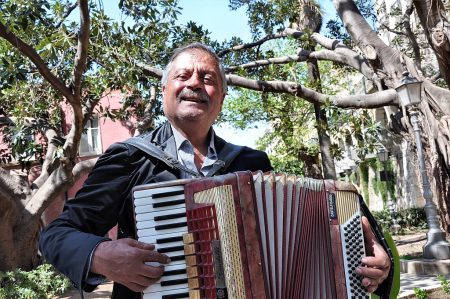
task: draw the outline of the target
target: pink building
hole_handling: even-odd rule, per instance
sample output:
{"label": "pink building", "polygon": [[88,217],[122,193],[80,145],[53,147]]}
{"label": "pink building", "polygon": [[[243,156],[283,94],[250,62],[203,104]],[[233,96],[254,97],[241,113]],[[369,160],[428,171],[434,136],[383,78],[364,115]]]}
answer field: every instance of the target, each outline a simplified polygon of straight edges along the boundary
{"label": "pink building", "polygon": [[[80,143],[79,156],[79,160],[85,160],[97,157],[103,153],[110,145],[116,142],[121,141],[133,136],[134,132],[133,119],[126,122],[112,120],[94,112],[93,117],[87,123]],[[43,218],[44,223],[47,224],[57,217],[61,212],[65,201],[74,197],[85,181],[86,176],[76,182],[66,193],[61,195],[59,199],[55,200],[47,209],[44,213]],[[122,106],[120,102],[123,97],[120,91],[113,91],[102,98],[100,104],[104,107],[111,109],[118,109]],[[65,135],[71,128],[71,121],[70,109],[67,107],[62,107],[64,114],[62,128]],[[34,181],[39,175],[41,167],[39,164],[30,168],[29,178],[30,182]],[[20,164],[12,160],[10,163],[1,166],[10,169],[21,169]],[[0,154],[8,151],[7,145],[0,142]],[[109,233],[113,239],[116,235],[116,229]],[[2,119],[7,120],[6,116]],[[6,121],[2,124],[5,125]],[[0,140],[3,140],[1,136]]]}

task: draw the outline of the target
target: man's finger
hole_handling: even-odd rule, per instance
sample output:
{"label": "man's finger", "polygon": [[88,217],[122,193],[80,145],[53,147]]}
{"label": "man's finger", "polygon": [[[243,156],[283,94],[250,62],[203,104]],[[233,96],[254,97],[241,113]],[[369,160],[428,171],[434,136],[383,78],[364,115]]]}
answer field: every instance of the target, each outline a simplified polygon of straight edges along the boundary
{"label": "man's finger", "polygon": [[374,245],[373,244],[375,239],[375,236],[370,225],[368,220],[366,216],[362,216],[361,220],[363,231],[365,241],[369,247]]}
{"label": "man's finger", "polygon": [[164,254],[158,253],[157,251],[151,250],[153,251],[145,251],[143,254],[143,261],[146,262],[155,262],[163,264],[167,264],[170,263],[170,257]]}

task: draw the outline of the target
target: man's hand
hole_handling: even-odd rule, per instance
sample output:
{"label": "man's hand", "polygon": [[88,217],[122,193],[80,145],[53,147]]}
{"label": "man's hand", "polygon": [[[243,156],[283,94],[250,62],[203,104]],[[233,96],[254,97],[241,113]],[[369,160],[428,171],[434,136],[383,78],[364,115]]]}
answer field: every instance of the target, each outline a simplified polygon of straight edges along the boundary
{"label": "man's hand", "polygon": [[91,266],[91,272],[103,275],[111,280],[119,283],[127,287],[133,291],[138,292],[142,291],[151,284],[157,281],[164,272],[164,266],[154,266],[146,265],[145,262],[153,262],[165,264],[170,263],[170,257],[159,253],[154,250],[154,245],[136,241],[136,240],[127,238],[113,241],[108,241],[100,243],[95,250],[93,254]]}
{"label": "man's hand", "polygon": [[377,241],[369,223],[367,218],[363,216],[362,219],[362,224],[364,236],[367,256],[362,259],[362,265],[356,269],[356,273],[363,277],[362,284],[367,290],[370,293],[374,292],[383,281],[388,277],[391,265],[390,259],[384,249]]}

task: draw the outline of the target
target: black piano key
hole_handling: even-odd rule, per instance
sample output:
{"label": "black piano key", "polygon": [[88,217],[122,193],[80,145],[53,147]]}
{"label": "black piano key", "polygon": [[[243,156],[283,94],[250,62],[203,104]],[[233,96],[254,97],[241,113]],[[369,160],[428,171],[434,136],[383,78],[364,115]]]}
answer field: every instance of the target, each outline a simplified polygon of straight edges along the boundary
{"label": "black piano key", "polygon": [[169,201],[165,202],[153,203],[153,208],[158,208],[170,206],[175,205],[186,203],[185,202],[184,198],[179,200]]}
{"label": "black piano key", "polygon": [[185,260],[185,256],[183,255],[179,255],[177,256],[171,256],[170,259],[173,263],[173,261],[178,261]]}
{"label": "black piano key", "polygon": [[187,222],[181,222],[177,223],[173,223],[167,224],[155,225],[155,229],[156,231],[161,230],[169,229],[174,228],[185,227],[187,226]]}
{"label": "black piano key", "polygon": [[184,246],[182,245],[180,246],[175,246],[162,248],[158,248],[157,251],[157,252],[162,253],[166,253],[176,251],[180,251],[184,250]]}
{"label": "black piano key", "polygon": [[181,293],[165,295],[162,296],[162,299],[174,299],[185,298],[189,298],[189,294],[188,292],[185,292]]}
{"label": "black piano key", "polygon": [[156,221],[159,221],[173,219],[179,218],[186,217],[186,213],[184,212],[180,213],[178,213],[163,215],[154,217],[155,222]]}
{"label": "black piano key", "polygon": [[184,194],[184,190],[176,190],[178,191],[173,191],[161,193],[153,194],[152,197],[154,199],[167,197],[179,195]]}
{"label": "black piano key", "polygon": [[175,242],[183,241],[183,237],[182,236],[178,236],[176,237],[171,237],[158,239],[156,240],[156,244],[162,244],[166,243]]}
{"label": "black piano key", "polygon": [[188,283],[188,279],[186,278],[182,278],[184,279],[178,279],[163,281],[160,282],[161,286],[171,286],[175,285]]}
{"label": "black piano key", "polygon": [[161,276],[167,276],[174,275],[185,274],[187,273],[186,269],[175,269],[177,270],[172,270],[164,271],[163,275]]}

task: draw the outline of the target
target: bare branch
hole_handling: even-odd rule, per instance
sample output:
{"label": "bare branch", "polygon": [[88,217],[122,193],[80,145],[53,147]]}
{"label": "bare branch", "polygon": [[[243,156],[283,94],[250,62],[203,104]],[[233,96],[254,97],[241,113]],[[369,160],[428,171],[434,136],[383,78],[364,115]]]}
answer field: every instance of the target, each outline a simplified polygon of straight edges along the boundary
{"label": "bare branch", "polygon": [[82,176],[86,175],[91,171],[95,164],[98,159],[99,158],[93,158],[91,159],[82,161],[77,163],[73,169],[72,173],[75,182],[81,178]]}
{"label": "bare branch", "polygon": [[82,78],[86,65],[87,55],[89,44],[89,40],[90,20],[89,15],[88,0],[79,0],[80,14],[80,31],[79,35],[78,40],[77,52],[75,57],[74,70],[72,78],[72,83],[74,91],[75,99],[79,99],[81,94],[81,84]]}
{"label": "bare branch", "polygon": [[247,69],[274,64],[285,64],[291,62],[295,62],[306,61],[307,57],[303,56],[293,55],[289,55],[285,56],[273,58],[270,58],[262,60],[259,60],[237,66],[231,66],[225,69],[226,72],[232,72],[237,70],[240,68]]}
{"label": "bare branch", "polygon": [[391,28],[385,24],[381,23],[380,26],[380,28],[382,28],[390,32],[395,34],[404,36],[406,35],[405,32],[399,31],[392,28]]}
{"label": "bare branch", "polygon": [[139,121],[136,127],[138,127],[134,135],[139,134],[150,128],[154,126],[154,120],[155,116],[153,110],[155,105],[157,101],[156,92],[156,88],[155,86],[151,86],[149,103],[147,104],[145,108],[144,115],[141,121]]}
{"label": "bare branch", "polygon": [[421,70],[422,69],[421,65],[421,61],[420,48],[417,42],[417,40],[413,32],[412,31],[410,24],[410,17],[414,10],[413,4],[412,0],[408,0],[406,6],[405,14],[403,15],[402,20],[404,27],[405,27],[406,35],[410,41],[413,49],[414,55],[415,64],[417,68]]}
{"label": "bare branch", "polygon": [[317,51],[308,51],[300,48],[298,55],[289,55],[281,57],[264,59],[265,60],[259,60],[238,66],[231,66],[225,69],[228,72],[232,72],[238,70],[239,68],[248,69],[263,66],[274,64],[285,64],[291,62],[304,62],[311,58],[319,60],[326,60],[344,64],[352,67],[363,74],[366,77],[371,80],[373,79],[374,75],[373,71],[362,57],[353,51],[334,51],[325,49]]}
{"label": "bare branch", "polygon": [[242,50],[251,48],[262,45],[265,42],[270,40],[284,38],[288,36],[288,34],[286,33],[278,33],[280,34],[275,34],[269,35],[257,41],[250,43],[236,46],[229,49],[225,49],[221,51],[217,54],[219,57],[222,57],[230,52],[236,52]]}
{"label": "bare branch", "polygon": [[57,90],[62,93],[62,94],[70,103],[73,102],[73,96],[69,88],[57,77],[53,74],[46,64],[35,50],[34,48],[27,44],[18,37],[13,33],[5,26],[0,21],[0,36],[6,40],[14,47],[19,50],[22,54],[30,59],[37,68],[40,74]]}
{"label": "bare branch", "polygon": [[32,190],[37,189],[42,186],[42,185],[48,177],[53,170],[54,169],[54,165],[53,156],[55,151],[57,147],[50,141],[52,141],[54,137],[58,136],[58,133],[53,129],[47,129],[45,132],[46,139],[48,140],[48,145],[46,155],[43,163],[41,172],[39,176],[33,183],[31,187]]}
{"label": "bare branch", "polygon": [[329,102],[338,107],[347,109],[352,108],[377,108],[389,105],[398,105],[398,100],[396,90],[384,90],[372,94],[352,95],[342,96],[326,95],[292,82],[274,81],[253,80],[234,75],[228,75],[227,80],[228,84],[258,91],[267,92],[284,93],[288,93],[306,100],[312,103],[323,105]]}

